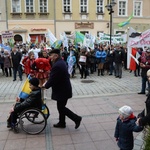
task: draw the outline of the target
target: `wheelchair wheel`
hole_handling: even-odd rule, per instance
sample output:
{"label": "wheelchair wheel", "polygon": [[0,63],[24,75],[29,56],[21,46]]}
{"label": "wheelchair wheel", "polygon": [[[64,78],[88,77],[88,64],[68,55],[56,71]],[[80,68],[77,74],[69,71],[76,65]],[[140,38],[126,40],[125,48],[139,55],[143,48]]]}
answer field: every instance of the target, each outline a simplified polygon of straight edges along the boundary
{"label": "wheelchair wheel", "polygon": [[47,121],[43,113],[39,110],[34,108],[35,109],[29,109],[25,111],[20,115],[19,122],[20,126],[22,130],[29,134],[33,134],[32,135],[41,133],[45,128],[47,123]]}
{"label": "wheelchair wheel", "polygon": [[46,119],[48,119],[48,118],[50,115],[49,109],[46,104],[43,104],[42,109],[42,111]]}

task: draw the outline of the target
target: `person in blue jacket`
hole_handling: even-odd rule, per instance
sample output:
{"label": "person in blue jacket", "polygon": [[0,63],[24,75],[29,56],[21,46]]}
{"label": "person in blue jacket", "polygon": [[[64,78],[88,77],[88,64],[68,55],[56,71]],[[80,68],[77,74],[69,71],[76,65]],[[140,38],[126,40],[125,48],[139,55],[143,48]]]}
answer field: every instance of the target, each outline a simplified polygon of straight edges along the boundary
{"label": "person in blue jacket", "polygon": [[133,113],[132,107],[124,105],[126,106],[121,107],[119,110],[120,115],[119,116],[117,119],[117,121],[115,131],[114,138],[115,136],[119,148],[121,149],[119,150],[132,150],[134,146],[134,141],[133,132],[139,132],[143,130],[143,127],[139,126],[136,124],[136,120],[137,120]]}
{"label": "person in blue jacket", "polygon": [[97,60],[98,68],[98,77],[100,75],[100,71],[102,76],[105,75],[103,73],[103,69],[105,61],[107,55],[105,49],[104,51],[102,46],[100,47],[99,48],[99,49],[96,53],[95,55]]}

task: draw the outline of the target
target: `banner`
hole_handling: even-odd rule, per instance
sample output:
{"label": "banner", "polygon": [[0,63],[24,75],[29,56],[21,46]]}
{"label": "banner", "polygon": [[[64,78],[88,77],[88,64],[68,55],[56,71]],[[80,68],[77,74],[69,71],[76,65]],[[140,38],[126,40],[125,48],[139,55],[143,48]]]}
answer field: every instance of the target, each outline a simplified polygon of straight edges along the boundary
{"label": "banner", "polygon": [[14,31],[4,31],[0,32],[2,33],[2,38],[5,39],[10,39],[14,37],[13,32]]}
{"label": "banner", "polygon": [[136,69],[136,63],[138,63],[137,58],[136,60],[136,55],[137,51],[136,48],[132,48],[132,50],[130,54],[130,65],[129,69],[135,71]]}
{"label": "banner", "polygon": [[83,45],[83,46],[87,47],[91,47],[89,48],[94,49],[95,38],[96,37],[88,33],[86,33],[84,38]]}
{"label": "banner", "polygon": [[128,46],[131,47],[144,47],[145,46],[150,47],[150,29],[149,29],[144,32],[143,33],[133,32],[129,35],[128,42]]}
{"label": "banner", "polygon": [[2,36],[2,40],[3,44],[6,43],[8,43],[12,49],[13,46],[14,48],[14,36],[13,31],[3,31],[1,32]]}
{"label": "banner", "polygon": [[48,37],[50,41],[50,45],[52,45],[58,40],[56,38],[48,28],[48,34],[47,32],[46,37]]}
{"label": "banner", "polygon": [[27,40],[26,40],[29,44],[31,42],[31,38],[29,34],[27,36]]}
{"label": "banner", "polygon": [[63,44],[63,46],[68,48],[68,39],[65,33],[65,32],[61,33],[60,34],[60,39],[62,40]]}
{"label": "banner", "polygon": [[[125,43],[127,42],[127,34],[121,34],[123,35],[117,34],[119,35],[112,35],[111,38],[112,43],[117,44],[119,44],[122,43],[120,44]],[[103,33],[99,33],[99,43],[110,42],[110,35],[108,34]]]}

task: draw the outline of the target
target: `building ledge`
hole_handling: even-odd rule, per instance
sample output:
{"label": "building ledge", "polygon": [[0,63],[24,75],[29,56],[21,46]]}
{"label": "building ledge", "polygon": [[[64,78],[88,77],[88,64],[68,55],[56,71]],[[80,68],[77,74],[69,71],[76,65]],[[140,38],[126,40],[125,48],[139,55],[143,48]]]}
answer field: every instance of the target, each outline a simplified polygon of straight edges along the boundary
{"label": "building ledge", "polygon": [[99,12],[95,14],[99,15],[104,15],[104,13],[102,12]]}
{"label": "building ledge", "polygon": [[49,13],[47,12],[40,12],[37,14],[42,15],[49,15]]}
{"label": "building ledge", "polygon": [[71,12],[63,12],[64,16],[66,14],[71,15],[73,13]]}
{"label": "building ledge", "polygon": [[30,15],[35,15],[37,13],[33,12],[26,12],[23,14]]}
{"label": "building ledge", "polygon": [[81,15],[88,15],[90,13],[84,12],[80,12]]}
{"label": "building ledge", "polygon": [[22,15],[22,13],[20,12],[13,12],[10,14],[15,15]]}
{"label": "building ledge", "polygon": [[23,30],[13,30],[14,33],[26,33],[28,31],[25,29]]}

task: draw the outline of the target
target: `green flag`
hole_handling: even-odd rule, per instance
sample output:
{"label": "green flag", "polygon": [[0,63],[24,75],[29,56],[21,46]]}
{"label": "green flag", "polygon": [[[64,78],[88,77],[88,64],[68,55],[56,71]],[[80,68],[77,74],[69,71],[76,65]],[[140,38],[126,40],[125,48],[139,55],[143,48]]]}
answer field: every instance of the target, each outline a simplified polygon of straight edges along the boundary
{"label": "green flag", "polygon": [[85,35],[77,31],[75,33],[75,44],[81,43],[82,44],[84,40],[85,36]]}
{"label": "green flag", "polygon": [[128,24],[130,23],[130,21],[133,17],[133,13],[132,13],[127,20],[118,24],[119,27],[123,27]]}

